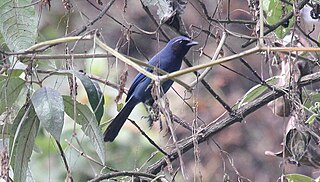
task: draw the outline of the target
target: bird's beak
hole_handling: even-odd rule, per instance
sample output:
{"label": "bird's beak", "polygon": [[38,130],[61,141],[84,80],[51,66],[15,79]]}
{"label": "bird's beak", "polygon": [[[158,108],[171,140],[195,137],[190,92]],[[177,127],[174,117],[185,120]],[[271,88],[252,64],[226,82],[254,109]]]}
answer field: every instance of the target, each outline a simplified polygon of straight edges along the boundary
{"label": "bird's beak", "polygon": [[194,41],[192,41],[188,43],[187,42],[187,46],[191,46],[189,47],[196,45],[198,45],[198,42]]}

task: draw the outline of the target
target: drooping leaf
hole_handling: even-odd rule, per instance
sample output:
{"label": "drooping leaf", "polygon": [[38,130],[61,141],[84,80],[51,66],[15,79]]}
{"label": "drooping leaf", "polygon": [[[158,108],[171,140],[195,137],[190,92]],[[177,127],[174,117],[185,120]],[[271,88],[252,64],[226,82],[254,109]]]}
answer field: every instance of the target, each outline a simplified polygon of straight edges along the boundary
{"label": "drooping leaf", "polygon": [[285,176],[289,182],[316,182],[315,180],[307,176],[300,174],[289,174],[285,175]]}
{"label": "drooping leaf", "polygon": [[104,112],[104,97],[102,92],[98,84],[94,82],[87,76],[83,74],[78,72],[74,72],[75,76],[80,79],[86,91],[91,107],[95,114],[98,125],[99,125]]}
{"label": "drooping leaf", "polygon": [[104,96],[99,86],[99,85],[92,81],[91,80],[90,78],[82,73],[74,71],[66,70],[61,70],[63,71],[58,71],[62,74],[73,75],[73,74],[78,78],[79,78],[85,89],[89,100],[90,105],[95,114],[98,125],[100,122],[104,112],[104,107],[103,109],[104,103]]}
{"label": "drooping leaf", "polygon": [[40,123],[34,110],[33,106],[28,106],[27,110],[26,108],[21,108],[18,114],[13,123],[13,128],[12,126],[11,133],[15,135],[10,138],[11,159],[12,167],[14,171],[14,181],[25,181],[30,178],[29,173],[29,169],[28,164],[33,150],[35,139]]}
{"label": "drooping leaf", "polygon": [[[250,89],[243,97],[240,101],[237,106],[239,108],[243,105],[255,99],[261,95],[264,91],[265,92],[268,88],[269,87],[259,84]],[[270,85],[277,83],[277,77],[272,77],[268,79],[265,82]]]}
{"label": "drooping leaf", "polygon": [[46,130],[58,141],[60,141],[60,138],[64,122],[64,105],[62,96],[55,90],[51,88],[47,87],[44,87],[39,89],[32,95],[31,100],[34,107],[37,115],[40,121]]}
{"label": "drooping leaf", "polygon": [[76,113],[74,113],[74,102],[70,96],[63,96],[64,103],[65,107],[65,111],[67,115],[73,119],[77,124],[81,125],[81,128],[85,134],[89,137],[94,146],[97,153],[102,162],[104,163],[105,159],[105,149],[104,144],[101,133],[94,114],[92,112],[88,107],[88,106],[80,104],[81,103],[76,102]]}
{"label": "drooping leaf", "polygon": [[33,0],[0,0],[0,31],[6,44],[11,51],[20,51],[25,49],[29,47],[35,43],[37,32],[38,20],[34,6],[30,6]]}
{"label": "drooping leaf", "polygon": [[25,84],[25,81],[20,78],[16,77],[5,79],[3,79],[8,77],[1,76],[0,79],[0,101],[1,99],[0,108],[0,114],[2,114],[6,109],[11,107],[18,97]]}
{"label": "drooping leaf", "polygon": [[[23,106],[19,111],[15,117],[15,118],[11,126],[10,134],[9,149],[11,152],[12,150],[14,138],[15,136],[20,123],[22,122],[24,116],[25,117],[27,117],[28,113],[25,113],[28,111],[29,113],[30,109],[31,108],[25,108],[25,106]],[[25,121],[26,118],[24,118]]]}

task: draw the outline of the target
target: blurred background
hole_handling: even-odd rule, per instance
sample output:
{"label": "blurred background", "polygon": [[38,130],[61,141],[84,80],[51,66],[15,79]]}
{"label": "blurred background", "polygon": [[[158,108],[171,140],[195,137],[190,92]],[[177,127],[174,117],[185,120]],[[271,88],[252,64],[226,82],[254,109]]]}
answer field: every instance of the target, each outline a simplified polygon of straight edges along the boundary
{"label": "blurred background", "polygon": [[[207,142],[201,143],[195,150],[191,150],[183,155],[184,166],[190,181],[228,181],[247,180],[263,182],[277,181],[282,174],[298,173],[313,177],[319,177],[320,171],[310,167],[288,164],[280,158],[265,156],[265,151],[271,151],[276,152],[282,150],[281,143],[284,137],[286,124],[288,119],[275,116],[269,108],[265,106],[244,119],[242,123],[234,124],[215,135]],[[166,40],[157,26],[143,8],[140,1],[116,0],[109,11],[86,31],[98,30],[106,44],[124,54],[146,62],[166,44]],[[214,20],[225,20],[230,9],[230,19],[252,21],[252,16],[249,11],[247,0],[231,0],[228,7],[228,1],[190,0],[187,5],[182,16],[187,32],[200,44],[191,49],[186,57],[194,66],[211,61],[205,54],[212,57],[222,34],[223,27],[232,32],[246,36],[255,36],[254,24],[250,26],[237,23],[223,24],[207,20],[203,12],[203,4],[210,16],[215,13]],[[102,8],[108,4],[109,0],[101,0],[103,5],[99,5],[95,0],[76,0],[70,1],[72,8],[68,12],[61,1],[51,1],[51,8],[37,6],[40,19],[40,35],[39,42],[62,37],[86,24],[97,16]],[[143,170],[164,156],[158,153],[154,154],[157,150],[149,143],[131,123],[127,122],[115,142],[106,144],[107,154],[106,166],[122,171],[129,170]],[[223,106],[199,83],[191,93],[181,86],[175,83],[167,95],[172,112],[191,126],[195,123],[200,127],[214,121],[225,112]],[[233,106],[252,87],[257,84],[248,79],[259,80],[238,60],[234,60],[224,64],[228,69],[220,65],[214,66],[205,79],[211,87],[228,105]],[[64,128],[61,142],[66,150],[66,156],[70,164],[71,171],[76,181],[86,181],[93,178],[96,174],[109,172],[80,154],[76,149],[82,151],[98,160],[90,141],[80,131],[76,134],[82,139],[78,143],[72,139],[74,123],[69,119]],[[39,152],[32,155],[31,168],[36,181],[60,181],[66,178],[65,170],[58,151],[52,139],[42,128],[36,141]],[[73,69],[81,70],[112,82],[119,83],[121,74],[128,70],[127,89],[138,72],[114,58],[95,59],[78,59],[73,61]],[[168,152],[174,149],[166,127],[160,128],[160,122],[154,122],[152,129],[144,117],[149,114],[141,103],[132,113],[130,117],[137,122],[156,143]],[[272,57],[267,57],[263,53],[243,57],[253,69],[264,79],[278,74],[278,70],[272,64]],[[85,41],[74,44],[60,45],[49,50],[47,54],[64,53],[71,48],[74,53],[104,53],[98,48],[94,47],[92,41]],[[118,93],[118,90],[99,83],[105,97],[105,112],[102,123],[105,123],[117,114],[117,104],[114,100]],[[240,47],[248,41],[242,37],[228,36],[225,44],[237,53],[255,46],[255,43],[245,48]],[[309,9],[303,9],[301,13],[303,27],[309,30],[315,25],[315,31],[309,36],[317,36],[319,29],[319,21],[311,19],[309,15]],[[46,80],[47,84],[51,84],[62,93],[68,95],[69,89],[66,78],[53,77]],[[39,67],[47,68],[51,65],[55,68],[63,68],[66,60],[57,60],[43,61],[39,60]],[[175,132],[179,140],[191,135],[191,132],[175,123]],[[88,104],[87,96],[80,83],[77,98],[82,103]],[[165,24],[161,29],[172,38],[179,35]],[[185,82],[189,83],[196,79],[193,73],[178,77]],[[173,165],[173,171],[167,168],[161,173],[169,176],[170,172],[175,173],[179,165],[178,159]],[[160,20],[157,14],[158,6],[151,6],[150,12],[159,24]],[[271,33],[266,38],[266,44],[271,45],[275,38]],[[221,56],[226,56],[234,54],[224,46]],[[184,181],[180,172],[175,176],[176,181]],[[197,109],[197,114],[191,111],[188,105]],[[119,102],[124,104],[125,94]],[[208,31],[213,36],[208,36]],[[183,68],[188,67],[183,63]],[[200,119],[196,120],[196,114]]]}

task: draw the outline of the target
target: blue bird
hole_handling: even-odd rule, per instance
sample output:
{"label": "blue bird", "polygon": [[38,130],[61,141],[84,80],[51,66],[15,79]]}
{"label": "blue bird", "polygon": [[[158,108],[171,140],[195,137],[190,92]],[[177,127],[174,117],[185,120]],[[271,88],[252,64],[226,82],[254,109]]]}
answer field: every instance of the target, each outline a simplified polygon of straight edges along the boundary
{"label": "blue bird", "polygon": [[[154,101],[151,94],[151,84],[152,80],[140,72],[135,78],[128,92],[125,105],[124,106],[110,124],[104,133],[104,142],[112,142],[117,136],[121,128],[136,105],[141,102],[145,103],[152,106]],[[181,66],[183,57],[185,56],[191,47],[198,44],[198,43],[186,37],[182,36],[178,36],[170,40],[165,47],[152,58],[148,63],[148,64],[159,68],[169,73],[179,70]],[[169,89],[173,83],[173,80],[168,80],[161,84],[163,92],[166,93]],[[149,68],[145,69],[150,72],[153,72],[153,70]]]}

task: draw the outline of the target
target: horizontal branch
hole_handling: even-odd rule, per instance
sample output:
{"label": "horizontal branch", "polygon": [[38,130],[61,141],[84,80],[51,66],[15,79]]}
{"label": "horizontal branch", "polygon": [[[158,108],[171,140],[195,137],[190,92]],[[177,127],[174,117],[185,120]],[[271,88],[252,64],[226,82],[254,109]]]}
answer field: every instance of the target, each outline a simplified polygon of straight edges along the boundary
{"label": "horizontal branch", "polygon": [[281,52],[294,52],[298,51],[305,52],[320,52],[320,48],[318,47],[261,47],[260,50],[263,51]]}
{"label": "horizontal branch", "polygon": [[161,81],[163,81],[179,76],[192,72],[216,65],[223,63],[245,56],[255,53],[259,51],[259,49],[258,47],[254,47],[254,48],[244,51],[240,53],[225,57],[215,60],[217,61],[202,64],[191,67],[181,70],[164,75],[159,77]]}
{"label": "horizontal branch", "polygon": [[263,47],[256,46],[256,47],[246,50],[237,54],[236,54],[218,59],[212,62],[202,64],[191,67],[164,75],[159,77],[160,81],[164,81],[179,76],[192,72],[216,65],[230,61],[231,61],[238,58],[253,54],[259,52],[267,51],[278,52],[293,52],[297,51],[310,52],[320,52],[320,48],[312,47],[267,47],[263,46]]}
{"label": "horizontal branch", "polygon": [[96,182],[111,178],[123,176],[132,177],[132,176],[137,177],[143,177],[151,179],[154,181],[161,181],[161,178],[163,178],[163,176],[158,176],[146,173],[131,171],[124,171],[120,172],[112,172],[100,175],[88,181],[91,182]]}
{"label": "horizontal branch", "polygon": [[115,57],[111,55],[106,53],[98,53],[88,54],[84,53],[86,54],[58,54],[50,55],[32,54],[27,54],[17,55],[17,58],[20,59],[27,59],[25,58],[32,59],[78,59],[95,58],[102,58]]}
{"label": "horizontal branch", "polygon": [[54,45],[62,43],[73,42],[81,40],[89,40],[93,39],[93,36],[89,34],[89,35],[82,36],[78,36],[66,37],[50,40],[38,43],[30,47],[23,52],[30,52],[35,51],[40,48],[51,45]]}

